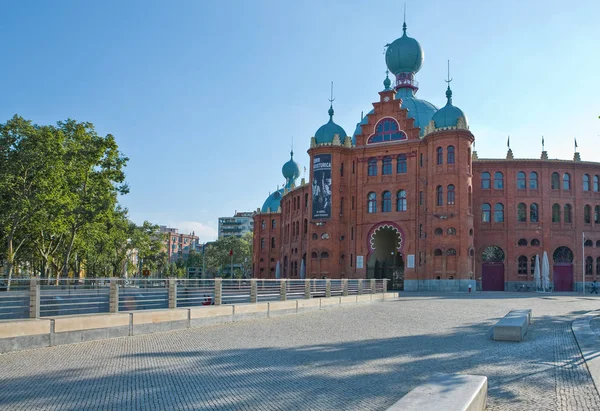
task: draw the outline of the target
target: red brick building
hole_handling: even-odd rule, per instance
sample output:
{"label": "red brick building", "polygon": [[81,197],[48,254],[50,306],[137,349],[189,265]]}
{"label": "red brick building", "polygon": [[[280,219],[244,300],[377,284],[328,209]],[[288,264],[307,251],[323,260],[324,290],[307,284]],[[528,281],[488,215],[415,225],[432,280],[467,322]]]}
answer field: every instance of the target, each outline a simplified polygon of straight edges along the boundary
{"label": "red brick building", "polygon": [[577,152],[573,161],[549,160],[544,150],[539,160],[514,160],[510,148],[505,159],[478,159],[471,149],[475,138],[469,129],[466,115],[453,104],[450,83],[446,92],[447,104],[440,109],[416,96],[418,85],[414,78],[423,63],[423,52],[418,42],[407,36],[405,24],[403,36],[387,46],[386,63],[395,80],[394,85],[388,76],[372,110],[359,122],[352,136],[333,121],[334,107],[329,108],[329,121],[317,130],[310,143],[310,182],[296,185],[299,169],[292,156],[282,169],[287,185],[270,195],[254,217],[254,243],[253,271],[256,278],[298,278],[390,278],[392,286],[412,290],[466,290],[469,285],[487,290],[512,290],[521,285],[534,286],[535,256],[547,252],[550,264],[550,280],[557,290],[572,290],[581,285],[583,243],[582,232],[586,232],[586,281],[592,281],[600,270],[600,164],[581,162]]}

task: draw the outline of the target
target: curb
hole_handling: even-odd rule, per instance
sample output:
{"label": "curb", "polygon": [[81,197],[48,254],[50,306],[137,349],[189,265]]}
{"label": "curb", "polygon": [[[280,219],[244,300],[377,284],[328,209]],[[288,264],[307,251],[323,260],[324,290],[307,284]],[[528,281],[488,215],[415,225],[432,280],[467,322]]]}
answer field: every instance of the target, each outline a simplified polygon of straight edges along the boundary
{"label": "curb", "polygon": [[591,311],[572,322],[571,327],[580,350],[593,381],[597,391],[600,393],[600,339],[598,334],[592,330],[590,324],[591,320],[600,315],[600,311]]}

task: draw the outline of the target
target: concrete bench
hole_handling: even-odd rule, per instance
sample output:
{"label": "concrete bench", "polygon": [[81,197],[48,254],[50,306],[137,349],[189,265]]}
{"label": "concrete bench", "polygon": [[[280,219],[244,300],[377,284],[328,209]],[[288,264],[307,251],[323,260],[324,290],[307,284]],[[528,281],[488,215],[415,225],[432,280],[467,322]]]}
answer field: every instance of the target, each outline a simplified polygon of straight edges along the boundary
{"label": "concrete bench", "polygon": [[492,339],[499,341],[522,341],[527,331],[532,319],[532,309],[520,309],[518,310],[512,310],[504,317],[499,321],[496,324],[493,328],[493,332]]}
{"label": "concrete bench", "polygon": [[435,375],[424,384],[415,388],[388,409],[388,411],[472,411],[485,410],[487,401],[487,390],[488,388],[487,377],[482,376],[455,374]]}

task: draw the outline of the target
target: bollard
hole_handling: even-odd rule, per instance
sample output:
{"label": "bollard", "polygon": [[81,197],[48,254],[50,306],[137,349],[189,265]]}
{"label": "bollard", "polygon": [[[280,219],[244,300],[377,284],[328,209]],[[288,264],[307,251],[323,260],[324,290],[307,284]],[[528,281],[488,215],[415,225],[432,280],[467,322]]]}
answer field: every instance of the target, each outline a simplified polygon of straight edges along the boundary
{"label": "bollard", "polygon": [[370,290],[371,294],[375,293],[376,285],[376,281],[375,279],[371,279],[370,282]]}
{"label": "bollard", "polygon": [[119,293],[118,280],[115,278],[110,278],[109,301],[109,313],[117,313],[119,310]]}
{"label": "bollard", "polygon": [[37,277],[32,277],[30,280],[30,285],[29,294],[30,298],[29,313],[30,318],[40,318],[40,288],[39,281]]}
{"label": "bollard", "polygon": [[342,279],[342,292],[343,296],[348,296],[348,279]]}
{"label": "bollard", "polygon": [[168,308],[172,309],[177,308],[177,284],[176,279],[172,278],[171,277],[168,281]]}
{"label": "bollard", "polygon": [[310,279],[306,279],[305,282],[305,293],[304,298],[306,299],[310,299],[311,297],[311,281]]}
{"label": "bollard", "polygon": [[222,303],[222,279],[220,278],[215,278],[214,283],[214,304],[217,305],[221,305]]}
{"label": "bollard", "polygon": [[286,299],[286,281],[285,279],[281,279],[280,282],[280,299],[281,301],[285,301]]}
{"label": "bollard", "polygon": [[326,297],[329,298],[331,297],[331,279],[327,278],[326,281]]}
{"label": "bollard", "polygon": [[362,295],[363,287],[363,279],[358,279],[357,282],[357,293],[358,295]]}
{"label": "bollard", "polygon": [[250,282],[251,282],[250,295],[250,302],[253,303],[257,303],[257,280],[255,279],[251,279]]}

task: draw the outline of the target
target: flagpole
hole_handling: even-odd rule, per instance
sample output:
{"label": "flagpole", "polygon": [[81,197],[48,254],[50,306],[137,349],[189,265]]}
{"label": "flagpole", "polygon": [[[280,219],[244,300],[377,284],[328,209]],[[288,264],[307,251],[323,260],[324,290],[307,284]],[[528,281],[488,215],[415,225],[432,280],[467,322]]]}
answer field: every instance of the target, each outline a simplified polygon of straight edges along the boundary
{"label": "flagpole", "polygon": [[585,295],[585,272],[586,268],[585,255],[585,234],[582,230],[582,263],[583,261],[582,267],[583,265],[582,274],[582,295]]}

